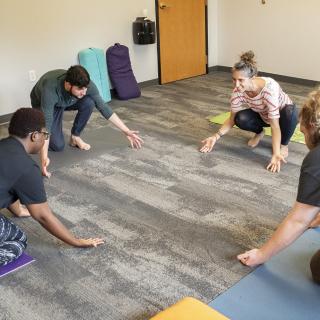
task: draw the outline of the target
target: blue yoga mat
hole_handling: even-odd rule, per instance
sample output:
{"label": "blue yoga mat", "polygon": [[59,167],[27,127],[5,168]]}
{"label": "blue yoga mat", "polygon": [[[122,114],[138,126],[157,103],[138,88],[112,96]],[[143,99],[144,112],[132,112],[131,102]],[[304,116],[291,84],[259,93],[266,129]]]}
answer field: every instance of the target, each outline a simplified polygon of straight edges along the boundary
{"label": "blue yoga mat", "polygon": [[273,258],[265,264],[259,267],[241,280],[235,285],[212,301],[209,305],[229,318],[239,320],[249,320],[253,319],[266,320],[281,320],[285,319],[296,320],[309,320],[320,319],[320,286],[312,282],[311,274],[309,266],[310,259],[316,251],[320,249],[320,228],[312,230],[308,230],[294,243],[288,248]]}
{"label": "blue yoga mat", "polygon": [[30,256],[25,253],[21,253],[23,254],[17,259],[12,262],[7,264],[8,265],[2,266],[0,268],[0,277],[2,277],[23,267],[35,261],[33,257]]}

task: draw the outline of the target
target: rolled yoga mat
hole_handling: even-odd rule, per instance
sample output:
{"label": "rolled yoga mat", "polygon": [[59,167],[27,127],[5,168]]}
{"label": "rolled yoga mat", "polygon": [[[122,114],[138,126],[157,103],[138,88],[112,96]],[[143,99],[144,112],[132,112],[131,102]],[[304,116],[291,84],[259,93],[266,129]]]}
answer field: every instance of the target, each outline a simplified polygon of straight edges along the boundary
{"label": "rolled yoga mat", "polygon": [[97,87],[102,98],[107,102],[111,101],[111,97],[107,66],[103,49],[93,48],[89,48],[79,52],[79,63],[87,70],[89,74],[91,79]]}

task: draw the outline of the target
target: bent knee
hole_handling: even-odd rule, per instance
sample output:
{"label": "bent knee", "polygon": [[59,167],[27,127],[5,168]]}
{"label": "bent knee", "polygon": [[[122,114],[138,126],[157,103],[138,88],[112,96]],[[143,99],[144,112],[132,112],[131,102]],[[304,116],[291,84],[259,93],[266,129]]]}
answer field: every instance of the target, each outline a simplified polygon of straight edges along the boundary
{"label": "bent knee", "polygon": [[248,121],[248,117],[247,115],[242,113],[243,112],[240,112],[236,113],[234,120],[235,124],[239,127],[240,127],[245,123]]}
{"label": "bent knee", "polygon": [[310,263],[310,267],[313,279],[316,283],[320,284],[320,250],[316,252],[311,259]]}
{"label": "bent knee", "polygon": [[65,144],[66,143],[55,143],[50,141],[49,148],[50,151],[56,152],[60,152],[64,150]]}
{"label": "bent knee", "polygon": [[93,109],[95,105],[95,101],[89,96],[87,95],[84,97],[78,102],[79,108],[86,108]]}

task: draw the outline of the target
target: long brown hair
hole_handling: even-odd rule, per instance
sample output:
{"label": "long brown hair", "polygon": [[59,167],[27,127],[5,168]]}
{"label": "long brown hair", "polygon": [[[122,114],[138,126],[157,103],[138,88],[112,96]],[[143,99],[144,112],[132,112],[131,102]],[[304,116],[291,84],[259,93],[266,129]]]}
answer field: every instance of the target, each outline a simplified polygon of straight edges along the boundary
{"label": "long brown hair", "polygon": [[299,115],[300,123],[308,132],[308,137],[306,142],[309,147],[313,148],[319,144],[320,140],[320,87],[318,90],[312,91],[309,95],[302,108]]}

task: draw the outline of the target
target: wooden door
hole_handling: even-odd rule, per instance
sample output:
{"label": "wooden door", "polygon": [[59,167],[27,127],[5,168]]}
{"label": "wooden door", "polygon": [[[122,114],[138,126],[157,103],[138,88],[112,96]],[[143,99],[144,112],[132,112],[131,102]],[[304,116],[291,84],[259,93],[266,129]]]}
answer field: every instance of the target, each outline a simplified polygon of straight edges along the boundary
{"label": "wooden door", "polygon": [[206,4],[207,0],[156,0],[157,14],[158,46],[159,75],[160,83],[162,84],[207,73],[207,39]]}

